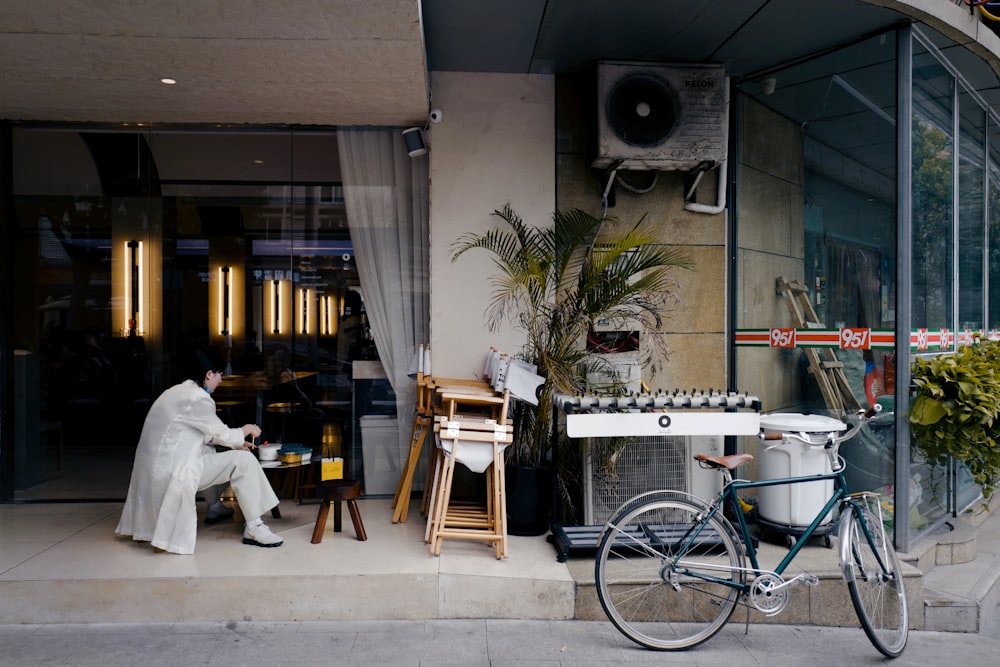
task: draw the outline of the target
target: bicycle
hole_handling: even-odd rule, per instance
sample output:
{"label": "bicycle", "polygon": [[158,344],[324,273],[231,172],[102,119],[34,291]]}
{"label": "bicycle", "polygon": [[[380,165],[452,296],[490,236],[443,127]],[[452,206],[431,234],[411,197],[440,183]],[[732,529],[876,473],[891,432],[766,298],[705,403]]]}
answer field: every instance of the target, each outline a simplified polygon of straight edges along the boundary
{"label": "bicycle", "polygon": [[[908,637],[908,610],[899,560],[884,525],[877,493],[849,493],[844,475],[845,464],[838,452],[840,443],[850,439],[880,410],[858,411],[855,426],[826,433],[760,433],[760,440],[789,438],[826,451],[832,472],[816,475],[754,481],[734,479],[732,472],[754,458],[749,453],[717,457],[695,455],[700,466],[719,470],[725,479],[721,490],[710,503],[684,492],[664,490],[642,494],[624,503],[604,526],[596,557],[595,576],[600,603],[615,627],[634,642],[654,650],[686,650],[707,641],[729,621],[739,603],[752,607],[771,617],[783,611],[790,588],[797,584],[818,585],[817,577],[803,573],[785,581],[782,575],[835,507],[839,509],[838,532],[840,567],[860,623],[874,647],[890,659],[901,655]],[[774,485],[814,482],[833,479],[833,494],[776,567],[770,571],[759,566],[756,546],[740,504],[742,491]],[[725,507],[732,507],[736,525],[726,516]]]}

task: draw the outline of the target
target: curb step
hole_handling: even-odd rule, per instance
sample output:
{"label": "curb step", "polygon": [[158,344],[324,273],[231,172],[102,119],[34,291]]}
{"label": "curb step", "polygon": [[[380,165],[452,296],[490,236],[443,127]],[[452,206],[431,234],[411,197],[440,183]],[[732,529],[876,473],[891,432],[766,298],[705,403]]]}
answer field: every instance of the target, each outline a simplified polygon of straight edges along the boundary
{"label": "curb step", "polygon": [[987,513],[969,515],[947,522],[946,528],[919,561],[924,573],[924,609],[925,629],[935,631],[981,633],[1000,638],[1000,521],[1000,517]]}

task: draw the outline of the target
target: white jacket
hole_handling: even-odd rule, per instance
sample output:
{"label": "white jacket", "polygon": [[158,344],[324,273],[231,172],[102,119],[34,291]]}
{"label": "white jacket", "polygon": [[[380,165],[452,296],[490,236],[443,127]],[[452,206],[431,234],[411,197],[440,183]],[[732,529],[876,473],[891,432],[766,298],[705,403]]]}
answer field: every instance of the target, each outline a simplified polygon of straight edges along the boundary
{"label": "white jacket", "polygon": [[215,452],[214,447],[207,444],[211,441],[234,449],[242,447],[245,438],[241,428],[230,428],[218,418],[214,401],[207,391],[191,380],[187,380],[164,391],[153,404],[145,420],[135,457],[127,498],[115,534],[130,537],[137,541],[149,541],[154,546],[170,552],[185,554],[193,553],[196,540],[197,522],[196,497],[203,466],[203,457]]}

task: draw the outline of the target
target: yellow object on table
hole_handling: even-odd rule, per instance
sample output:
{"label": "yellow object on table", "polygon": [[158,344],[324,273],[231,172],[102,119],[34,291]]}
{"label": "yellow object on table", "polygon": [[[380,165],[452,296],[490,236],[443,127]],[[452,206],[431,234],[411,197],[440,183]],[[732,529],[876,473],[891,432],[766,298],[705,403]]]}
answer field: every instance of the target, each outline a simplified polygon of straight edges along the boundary
{"label": "yellow object on table", "polygon": [[339,457],[334,458],[324,458],[321,462],[321,480],[343,479],[343,459]]}

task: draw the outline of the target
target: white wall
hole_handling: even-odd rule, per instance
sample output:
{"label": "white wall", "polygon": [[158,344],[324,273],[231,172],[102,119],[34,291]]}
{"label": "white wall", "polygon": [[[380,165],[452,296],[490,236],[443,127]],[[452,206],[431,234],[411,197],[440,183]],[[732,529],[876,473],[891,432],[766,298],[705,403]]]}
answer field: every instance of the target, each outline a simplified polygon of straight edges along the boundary
{"label": "white wall", "polygon": [[482,369],[483,358],[490,345],[503,351],[518,352],[524,337],[505,325],[495,333],[490,332],[484,315],[493,291],[490,279],[497,272],[487,252],[470,251],[452,263],[451,246],[464,232],[481,232],[503,222],[490,214],[508,201],[528,224],[549,224],[555,208],[555,82],[551,76],[436,72],[432,74],[432,107],[443,110],[443,122],[430,124],[430,321],[434,375],[470,378]]}

